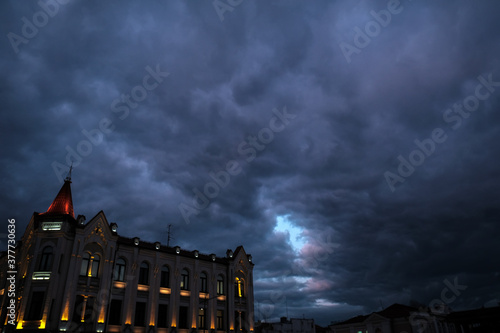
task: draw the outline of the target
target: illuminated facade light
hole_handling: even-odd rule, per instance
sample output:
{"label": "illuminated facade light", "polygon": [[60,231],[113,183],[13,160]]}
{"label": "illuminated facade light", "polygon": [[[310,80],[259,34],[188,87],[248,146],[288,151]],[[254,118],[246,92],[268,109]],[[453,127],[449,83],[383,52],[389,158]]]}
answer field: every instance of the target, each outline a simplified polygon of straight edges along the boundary
{"label": "illuminated facade light", "polygon": [[180,247],[178,246],[175,247],[175,252],[178,254],[180,254]]}
{"label": "illuminated facade light", "polygon": [[32,279],[35,280],[49,280],[51,276],[51,272],[44,271],[42,272],[34,272],[32,276]]}
{"label": "illuminated facade light", "polygon": [[171,294],[171,289],[169,288],[160,287],[160,293],[163,294]]}
{"label": "illuminated facade light", "polygon": [[134,237],[133,242],[134,240],[134,245],[138,246],[140,241],[141,240],[137,237]]}
{"label": "illuminated facade light", "polygon": [[198,258],[199,256],[199,251],[197,250],[195,250],[194,253],[195,258]]}
{"label": "illuminated facade light", "polygon": [[161,243],[160,242],[156,242],[155,245],[155,249],[158,250],[160,249],[161,245]]}
{"label": "illuminated facade light", "polygon": [[43,222],[42,225],[42,230],[45,231],[57,231],[61,230],[62,226],[62,222]]}

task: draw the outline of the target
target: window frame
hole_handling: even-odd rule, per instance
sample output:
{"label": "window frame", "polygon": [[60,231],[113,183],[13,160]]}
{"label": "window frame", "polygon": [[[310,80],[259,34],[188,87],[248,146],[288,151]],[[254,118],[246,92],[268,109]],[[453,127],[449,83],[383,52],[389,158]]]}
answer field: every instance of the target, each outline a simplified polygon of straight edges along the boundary
{"label": "window frame", "polygon": [[217,278],[217,295],[225,295],[225,279],[223,275],[221,274],[219,274]]}
{"label": "window frame", "polygon": [[121,257],[117,259],[117,260],[115,263],[115,268],[113,274],[113,280],[115,281],[119,281],[123,282],[125,280],[126,262],[124,258]]}
{"label": "window frame", "polygon": [[53,247],[51,246],[45,246],[42,251],[41,257],[39,265],[39,271],[51,271],[52,269],[53,260],[54,254]]}
{"label": "window frame", "polygon": [[203,272],[201,272],[200,275],[200,292],[204,293],[208,293],[208,277],[207,273]]}
{"label": "window frame", "polygon": [[180,290],[189,290],[189,272],[185,267],[181,272]]}
{"label": "window frame", "polygon": [[148,262],[147,261],[143,261],[140,266],[139,273],[139,277],[138,284],[147,285],[149,285],[149,274],[150,266]]}

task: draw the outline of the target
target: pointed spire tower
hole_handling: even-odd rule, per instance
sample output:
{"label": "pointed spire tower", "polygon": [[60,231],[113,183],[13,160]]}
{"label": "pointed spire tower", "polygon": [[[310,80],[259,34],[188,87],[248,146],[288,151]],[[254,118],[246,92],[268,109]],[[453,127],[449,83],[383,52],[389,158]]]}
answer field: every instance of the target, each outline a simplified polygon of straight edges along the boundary
{"label": "pointed spire tower", "polygon": [[70,183],[71,185],[71,175],[72,167],[71,165],[69,173],[65,180],[63,185],[56,197],[50,206],[45,214],[65,214],[69,215],[74,218],[74,214],[72,198]]}

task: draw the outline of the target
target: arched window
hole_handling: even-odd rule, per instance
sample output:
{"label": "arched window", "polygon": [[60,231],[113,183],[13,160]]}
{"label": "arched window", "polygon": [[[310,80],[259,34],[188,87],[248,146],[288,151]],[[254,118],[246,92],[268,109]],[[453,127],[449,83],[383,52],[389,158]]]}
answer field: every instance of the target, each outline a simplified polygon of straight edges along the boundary
{"label": "arched window", "polygon": [[206,293],[208,292],[207,283],[207,274],[204,272],[203,271],[200,275],[200,292]]}
{"label": "arched window", "polygon": [[139,284],[148,285],[149,275],[149,265],[147,262],[143,262],[140,267],[139,276],[139,280],[138,282]]}
{"label": "arched window", "polygon": [[88,272],[89,265],[90,261],[90,255],[88,252],[84,252],[84,253],[82,256],[82,263],[81,267],[80,276],[87,276]]}
{"label": "arched window", "polygon": [[224,284],[224,276],[222,275],[218,275],[217,280],[217,294],[219,295],[223,295],[225,294],[224,289],[225,291]]}
{"label": "arched window", "polygon": [[50,271],[52,267],[53,255],[53,250],[51,246],[47,246],[43,249],[39,266],[39,271]]}
{"label": "arched window", "polygon": [[124,281],[124,278],[126,266],[125,260],[122,258],[120,258],[115,262],[114,279],[116,281]]}
{"label": "arched window", "polygon": [[238,278],[236,278],[235,283],[235,293],[236,297],[244,297],[244,282],[242,279]]}
{"label": "arched window", "polygon": [[183,290],[189,290],[189,271],[188,273],[187,269],[183,269],[181,273],[180,289]]}
{"label": "arched window", "polygon": [[169,288],[169,267],[166,265],[165,264],[162,268],[161,273],[160,287]]}
{"label": "arched window", "polygon": [[100,255],[98,254],[94,254],[91,258],[91,263],[92,261],[91,267],[91,271],[89,276],[93,277],[97,277],[98,276],[100,261]]}

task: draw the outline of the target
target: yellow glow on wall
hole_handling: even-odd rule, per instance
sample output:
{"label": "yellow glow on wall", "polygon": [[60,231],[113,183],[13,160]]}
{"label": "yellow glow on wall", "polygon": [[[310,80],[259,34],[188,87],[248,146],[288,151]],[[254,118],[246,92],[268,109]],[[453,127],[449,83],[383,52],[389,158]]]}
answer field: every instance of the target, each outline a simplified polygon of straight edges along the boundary
{"label": "yellow glow on wall", "polygon": [[238,297],[243,297],[242,288],[242,281],[238,278],[236,278],[237,287],[238,293]]}
{"label": "yellow glow on wall", "polygon": [[169,288],[160,287],[160,293],[163,294],[171,294],[171,289]]}
{"label": "yellow glow on wall", "polygon": [[190,291],[186,290],[181,290],[180,293],[181,296],[190,296]]}
{"label": "yellow glow on wall", "polygon": [[61,321],[68,321],[69,319],[69,297],[66,301],[66,302],[63,313],[61,319]]}
{"label": "yellow glow on wall", "polygon": [[114,287],[117,288],[125,288],[126,286],[126,282],[116,281],[114,281],[113,284]]}
{"label": "yellow glow on wall", "polygon": [[24,321],[19,321],[16,327],[17,330],[18,328],[18,330],[23,328]]}
{"label": "yellow glow on wall", "polygon": [[46,324],[46,320],[44,319],[42,319],[40,324],[39,329],[45,329]]}
{"label": "yellow glow on wall", "polygon": [[137,288],[137,290],[142,291],[149,291],[149,286],[147,285],[143,285],[139,284]]}
{"label": "yellow glow on wall", "polygon": [[105,309],[104,308],[106,307],[102,306],[101,309],[98,321],[98,323],[102,323],[100,324],[104,323],[105,319],[105,312],[104,314]]}

